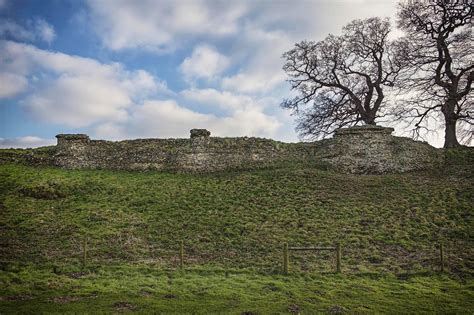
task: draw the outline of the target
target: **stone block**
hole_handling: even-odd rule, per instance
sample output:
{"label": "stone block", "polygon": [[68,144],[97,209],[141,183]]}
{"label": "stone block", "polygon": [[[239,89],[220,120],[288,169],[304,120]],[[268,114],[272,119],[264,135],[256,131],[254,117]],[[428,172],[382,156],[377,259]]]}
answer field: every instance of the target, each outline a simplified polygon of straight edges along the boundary
{"label": "stone block", "polygon": [[211,132],[205,129],[191,129],[190,132],[190,137],[192,138],[209,137],[210,137]]}

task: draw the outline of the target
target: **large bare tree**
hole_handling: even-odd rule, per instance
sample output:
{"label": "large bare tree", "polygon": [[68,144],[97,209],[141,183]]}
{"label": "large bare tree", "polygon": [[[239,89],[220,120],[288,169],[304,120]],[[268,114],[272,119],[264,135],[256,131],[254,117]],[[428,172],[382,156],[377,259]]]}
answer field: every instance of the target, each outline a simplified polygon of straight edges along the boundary
{"label": "large bare tree", "polygon": [[392,50],[388,37],[391,29],[389,20],[376,17],[362,20],[354,20],[343,28],[343,34],[339,36],[331,35],[319,42],[305,41],[296,44],[293,49],[283,54],[285,60],[284,69],[289,77],[288,81],[296,97],[282,101],[282,107],[291,109],[297,117],[297,130],[302,137],[313,139],[322,138],[332,133],[337,128],[359,124],[365,124],[374,125],[379,117],[383,116],[383,109],[386,104],[385,100],[384,87],[392,86],[399,70],[399,66],[392,58]]}
{"label": "large bare tree", "polygon": [[419,135],[421,129],[432,130],[434,125],[430,120],[436,119],[441,120],[445,127],[445,137],[444,148],[459,146],[457,132],[462,131],[464,137],[472,139],[473,114],[474,106],[472,90],[471,86],[474,79],[474,50],[472,32],[472,24],[473,5],[471,1],[448,1],[434,0],[432,1],[402,1],[399,5],[398,26],[407,34],[397,42],[397,58],[404,66],[404,70],[401,74],[400,86],[403,96],[397,107],[397,114],[403,118],[409,118],[415,134]]}

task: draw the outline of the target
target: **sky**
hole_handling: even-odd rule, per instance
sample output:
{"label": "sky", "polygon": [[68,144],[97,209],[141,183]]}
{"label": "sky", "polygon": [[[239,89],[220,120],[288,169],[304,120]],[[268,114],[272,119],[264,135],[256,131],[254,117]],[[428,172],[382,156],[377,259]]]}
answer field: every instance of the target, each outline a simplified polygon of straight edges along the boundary
{"label": "sky", "polygon": [[[189,0],[166,1],[156,0],[0,0],[0,147],[32,147],[55,144],[55,135],[61,133],[87,133],[92,139],[175,138],[188,137],[191,128],[204,128],[211,131],[212,136],[257,136],[289,142],[298,141],[293,116],[279,105],[291,92],[284,73],[282,54],[301,40],[322,40],[330,33],[339,34],[344,25],[355,19],[377,16],[395,18],[396,0],[255,0],[251,1]],[[438,146],[443,143],[441,134],[428,140]]]}

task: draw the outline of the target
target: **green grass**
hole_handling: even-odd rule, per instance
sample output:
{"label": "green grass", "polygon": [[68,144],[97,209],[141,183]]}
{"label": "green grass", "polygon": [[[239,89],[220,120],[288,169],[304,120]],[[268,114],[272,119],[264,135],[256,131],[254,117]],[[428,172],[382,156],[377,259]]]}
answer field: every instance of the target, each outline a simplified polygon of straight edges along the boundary
{"label": "green grass", "polygon": [[[291,167],[201,175],[150,172],[72,171],[42,167],[35,168],[17,164],[0,164],[0,245],[1,269],[0,312],[68,311],[79,312],[90,311],[91,304],[105,312],[119,311],[115,302],[128,302],[121,308],[145,312],[225,312],[282,313],[300,310],[304,313],[346,311],[353,312],[471,313],[473,308],[474,233],[473,224],[473,190],[471,155],[455,152],[448,156],[451,164],[463,161],[463,172],[453,172],[453,166],[442,171],[378,176],[345,175],[309,167]],[[285,241],[294,246],[343,244],[342,259],[343,275],[334,275],[334,253],[290,253],[290,276],[281,275],[282,245]],[[89,266],[78,280],[69,275],[80,268],[82,243],[85,235],[88,239]],[[437,246],[441,240],[446,245],[447,274],[438,274]],[[178,251],[181,238],[185,243],[187,272],[178,271]]]}
{"label": "green grass", "polygon": [[457,314],[468,313],[474,306],[473,282],[462,284],[446,275],[415,275],[402,279],[389,275],[362,274],[358,275],[347,275],[295,273],[290,276],[262,274],[247,270],[197,268],[183,271],[166,270],[142,266],[114,267],[92,267],[88,272],[68,270],[53,273],[47,269],[24,267],[2,273],[0,279],[4,285],[0,292],[4,296],[0,303],[1,309],[7,313],[69,312],[73,313],[92,312],[97,313],[118,311],[122,308],[145,313],[197,313],[201,314],[218,313],[240,314],[246,312],[257,314],[308,313],[347,311],[353,313],[446,313]]}

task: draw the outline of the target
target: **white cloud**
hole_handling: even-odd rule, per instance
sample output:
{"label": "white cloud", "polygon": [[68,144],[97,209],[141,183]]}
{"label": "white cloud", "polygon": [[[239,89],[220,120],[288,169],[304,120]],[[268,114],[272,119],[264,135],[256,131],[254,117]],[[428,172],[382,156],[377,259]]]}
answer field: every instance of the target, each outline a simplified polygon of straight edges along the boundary
{"label": "white cloud", "polygon": [[240,64],[242,65],[237,73],[223,78],[221,84],[222,89],[236,91],[241,93],[260,94],[267,94],[284,82],[286,78],[285,74],[282,69],[283,63],[281,56],[283,52],[291,49],[293,42],[287,33],[279,30],[266,31],[259,25],[254,23],[248,22],[242,30],[242,35],[238,40],[238,45],[247,53],[235,57],[245,60]]}
{"label": "white cloud", "polygon": [[35,23],[36,32],[38,37],[45,42],[49,44],[50,43],[55,39],[56,35],[54,28],[44,20],[42,19],[37,19]]}
{"label": "white cloud", "polygon": [[[229,1],[209,0],[186,1],[146,0],[141,1],[111,0],[97,1],[89,0],[92,24],[107,47],[111,49],[141,48],[168,51],[178,46],[202,41],[215,42],[225,40],[228,46],[230,41],[233,48],[227,58],[238,70],[222,79],[221,88],[243,93],[264,94],[279,88],[286,77],[281,68],[283,63],[281,57],[282,53],[292,48],[293,43],[306,39],[320,40],[329,33],[340,32],[341,27],[353,19],[379,15],[394,16],[397,0],[349,0],[331,1],[327,0],[307,1],[275,1],[270,4],[266,1]],[[188,80],[192,77],[210,78],[217,74],[210,56],[198,58],[196,51],[181,64],[181,70]]]}
{"label": "white cloud", "polygon": [[[192,43],[203,39],[208,42],[231,41],[233,49],[227,57],[229,61],[236,65],[238,70],[222,79],[221,88],[243,93],[264,94],[280,87],[286,78],[281,68],[283,63],[282,53],[292,48],[294,43],[306,39],[320,40],[331,32],[340,32],[341,28],[352,19],[367,17],[373,15],[394,15],[397,0],[360,0],[331,1],[327,0],[294,2],[295,1],[277,1],[270,4],[266,1],[237,1],[231,2],[211,0],[185,1],[165,1],[147,0],[141,1],[111,0],[97,1],[89,0],[93,25],[106,46],[112,49],[147,48],[162,51],[168,51],[180,45]],[[196,49],[192,56],[187,58],[180,67],[186,79],[215,77],[220,68],[213,67],[212,52],[200,57]]]}
{"label": "white cloud", "polygon": [[[16,78],[20,83],[33,73],[38,78],[36,83],[32,83],[28,90],[30,94],[22,103],[24,108],[34,117],[44,121],[75,127],[84,127],[102,121],[120,121],[126,119],[128,108],[145,97],[159,93],[169,93],[165,83],[155,78],[144,70],[128,71],[119,63],[104,64],[92,59],[41,50],[33,46],[7,41],[0,41],[0,67]],[[20,90],[18,83],[16,88],[5,89],[3,96],[11,96],[25,89],[24,85]],[[14,81],[9,81],[12,86]]]}
{"label": "white cloud", "polygon": [[121,140],[126,139],[130,137],[130,133],[125,129],[123,125],[120,125],[115,122],[103,122],[95,127],[94,129],[93,136],[101,139],[114,140]]}
{"label": "white cloud", "polygon": [[247,109],[251,108],[256,109],[263,108],[264,104],[260,102],[249,96],[240,94],[236,94],[226,91],[221,91],[214,89],[188,89],[179,93],[186,99],[191,100],[205,105],[209,105],[232,111]]}
{"label": "white cloud", "polygon": [[123,123],[110,124],[100,125],[96,130],[95,135],[98,137],[113,138],[138,137],[153,137],[158,138],[181,137],[185,138],[189,137],[189,130],[193,128],[204,128],[210,130],[213,136],[247,136],[251,135],[255,136],[272,137],[280,126],[280,123],[273,117],[267,115],[257,110],[239,110],[228,116],[220,117],[213,114],[203,114],[184,107],[180,105],[174,100],[150,100],[145,102],[142,106],[135,107],[128,121]]}
{"label": "white cloud", "polygon": [[0,72],[0,98],[7,98],[12,97],[25,90],[27,86],[27,80],[24,76],[6,72]]}
{"label": "white cloud", "polygon": [[218,52],[214,47],[207,45],[200,45],[195,47],[191,56],[184,59],[179,68],[187,80],[190,80],[198,78],[210,79],[214,78],[221,73],[224,72],[229,65],[229,59]]}
{"label": "white cloud", "polygon": [[268,94],[276,89],[280,90],[286,77],[282,69],[283,63],[282,54],[292,48],[294,43],[304,40],[321,40],[330,33],[339,33],[344,25],[354,19],[372,16],[385,15],[394,16],[396,8],[396,0],[381,1],[377,0],[355,1],[276,1],[270,5],[265,1],[254,1],[250,11],[254,14],[242,24],[239,37],[235,38],[234,46],[238,48],[231,57],[233,62],[241,65],[237,72],[223,78],[221,85],[223,89],[235,91],[242,93],[261,94]]}
{"label": "white cloud", "polygon": [[120,84],[109,79],[101,77],[73,76],[64,75],[53,81],[51,85],[26,99],[25,106],[34,116],[44,121],[76,127],[82,127],[90,125],[98,121],[104,120],[113,121],[126,119],[127,114],[126,109],[133,104],[126,91],[120,88]]}
{"label": "white cloud", "polygon": [[140,69],[132,72],[128,72],[129,75],[122,79],[121,84],[125,89],[127,91],[133,95],[138,99],[144,99],[157,93],[160,93],[166,95],[172,95],[175,93],[168,89],[166,82],[155,77],[145,70]]}
{"label": "white cloud", "polygon": [[7,139],[3,138],[0,138],[0,148],[33,148],[43,146],[47,146],[54,145],[57,141],[54,139],[46,139],[34,136],[27,136],[23,137],[19,137]]}
{"label": "white cloud", "polygon": [[212,118],[212,116],[201,114],[180,106],[173,100],[167,100],[163,101],[147,101],[132,114],[131,125],[132,123],[132,130],[140,135],[155,135],[158,137],[186,137],[189,131],[190,126],[194,125],[199,128],[209,123]]}
{"label": "white cloud", "polygon": [[105,45],[110,49],[117,50],[137,47],[160,51],[165,51],[175,48],[181,40],[195,36],[224,36],[237,33],[239,20],[246,11],[245,3],[234,3],[220,0],[208,1],[195,0],[191,1],[146,0],[138,1],[116,0],[105,0],[99,1],[89,0],[88,4],[91,11],[91,21]]}
{"label": "white cloud", "polygon": [[39,18],[27,20],[25,23],[21,24],[17,21],[14,21],[10,19],[0,18],[0,38],[10,38],[21,41],[27,41],[31,42],[36,41],[41,41],[45,42],[49,44],[55,39],[56,35],[54,27],[47,22],[43,19]]}
{"label": "white cloud", "polygon": [[[6,41],[0,41],[0,67],[20,78],[37,77],[37,82],[30,81],[30,86],[25,90],[28,96],[23,99],[22,106],[34,117],[42,121],[74,127],[93,127],[97,136],[113,139],[135,137],[187,137],[191,128],[208,128],[215,136],[240,136],[247,135],[271,137],[281,125],[276,118],[262,112],[265,102],[245,96],[211,89],[203,90],[188,90],[177,95],[168,90],[165,83],[158,80],[146,71],[126,71],[121,64],[104,64],[92,59],[45,51],[29,45]],[[223,117],[213,114],[204,114],[179,104],[174,100],[156,100],[158,90],[162,95],[184,97],[198,103],[210,103],[214,106],[218,105],[229,110]]]}
{"label": "white cloud", "polygon": [[268,92],[274,88],[278,85],[285,81],[286,78],[284,74],[276,72],[271,70],[267,71],[262,70],[260,71],[249,70],[245,70],[235,75],[223,78],[222,83],[222,87],[225,89],[236,91],[244,93],[263,93]]}

